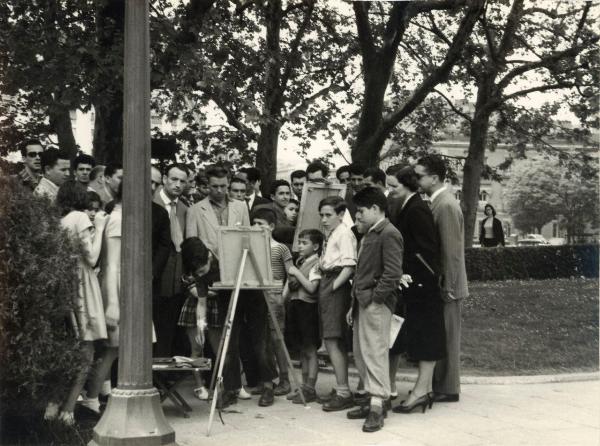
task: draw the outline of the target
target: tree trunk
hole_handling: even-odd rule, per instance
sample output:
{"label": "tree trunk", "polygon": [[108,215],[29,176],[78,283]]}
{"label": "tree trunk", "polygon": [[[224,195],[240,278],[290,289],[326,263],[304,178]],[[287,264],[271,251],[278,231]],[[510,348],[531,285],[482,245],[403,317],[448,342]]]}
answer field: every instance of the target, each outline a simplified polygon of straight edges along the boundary
{"label": "tree trunk", "polygon": [[257,144],[259,149],[256,155],[256,166],[260,171],[262,180],[261,191],[264,197],[269,197],[271,186],[276,177],[277,167],[277,159],[278,143],[280,131],[280,126],[278,122],[261,124],[261,129]]}
{"label": "tree trunk", "polygon": [[70,112],[67,107],[57,106],[52,106],[49,112],[49,116],[50,126],[52,130],[57,136],[60,149],[67,151],[71,159],[76,156],[78,149],[74,136],[71,123]]}
{"label": "tree trunk", "polygon": [[474,116],[470,128],[470,136],[468,154],[463,168],[462,195],[461,205],[464,216],[464,225],[465,247],[471,247],[476,224],[476,218],[478,207],[481,176],[483,171],[487,136],[489,127],[490,112],[483,110],[485,105],[483,96],[477,100]]}
{"label": "tree trunk", "polygon": [[93,149],[93,154],[99,164],[116,163],[122,163],[123,151],[123,101],[122,92],[118,97],[114,97],[112,101],[103,101],[94,107],[95,111]]}

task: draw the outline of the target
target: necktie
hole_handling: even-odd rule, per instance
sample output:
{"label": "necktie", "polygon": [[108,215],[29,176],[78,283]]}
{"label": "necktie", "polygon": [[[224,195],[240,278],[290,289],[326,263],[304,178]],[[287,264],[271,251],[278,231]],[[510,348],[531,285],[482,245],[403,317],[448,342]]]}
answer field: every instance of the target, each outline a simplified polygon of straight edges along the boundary
{"label": "necktie", "polygon": [[173,201],[169,204],[171,208],[170,215],[170,229],[172,241],[175,247],[176,252],[181,252],[181,245],[183,241],[183,237],[180,225],[177,217],[176,210],[176,205],[177,203]]}

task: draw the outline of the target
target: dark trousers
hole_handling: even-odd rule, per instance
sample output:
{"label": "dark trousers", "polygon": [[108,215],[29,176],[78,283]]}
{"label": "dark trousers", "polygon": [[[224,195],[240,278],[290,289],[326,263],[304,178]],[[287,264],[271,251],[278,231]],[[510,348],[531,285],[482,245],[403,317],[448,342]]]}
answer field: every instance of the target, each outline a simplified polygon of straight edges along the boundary
{"label": "dark trousers", "polygon": [[178,327],[177,323],[186,297],[178,293],[177,295],[166,297],[162,296],[153,298],[153,320],[157,341],[154,345],[153,352],[153,357],[170,357],[174,355],[185,355],[189,348],[189,343],[182,327]]}
{"label": "dark trousers", "polygon": [[253,339],[251,338],[247,319],[241,319],[237,321],[241,326],[239,332],[239,346],[240,358],[243,372],[245,376],[246,382],[249,387],[257,387],[260,383],[260,379],[258,365],[254,353]]}
{"label": "dark trousers", "polygon": [[[241,321],[245,321],[246,335],[251,346],[250,352],[256,361],[257,369],[257,378],[259,383],[271,381],[277,376],[271,357],[272,353],[270,348],[269,339],[268,311],[262,291],[244,290],[240,294],[231,333],[227,354],[225,361],[223,376],[224,389],[232,391],[241,388],[240,348],[240,330],[242,326]],[[231,297],[225,298],[220,296],[219,307],[224,309],[225,314]]]}

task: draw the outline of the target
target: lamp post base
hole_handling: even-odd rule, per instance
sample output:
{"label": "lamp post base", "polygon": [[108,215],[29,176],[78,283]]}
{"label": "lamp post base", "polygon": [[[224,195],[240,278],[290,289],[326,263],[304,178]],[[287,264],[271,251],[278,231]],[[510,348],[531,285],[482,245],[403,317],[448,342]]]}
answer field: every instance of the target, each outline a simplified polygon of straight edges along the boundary
{"label": "lamp post base", "polygon": [[111,394],[105,412],[93,431],[93,437],[88,446],[139,446],[176,446],[175,439],[175,433],[166,420],[162,410],[159,393],[155,388],[131,390],[126,390],[115,388]]}

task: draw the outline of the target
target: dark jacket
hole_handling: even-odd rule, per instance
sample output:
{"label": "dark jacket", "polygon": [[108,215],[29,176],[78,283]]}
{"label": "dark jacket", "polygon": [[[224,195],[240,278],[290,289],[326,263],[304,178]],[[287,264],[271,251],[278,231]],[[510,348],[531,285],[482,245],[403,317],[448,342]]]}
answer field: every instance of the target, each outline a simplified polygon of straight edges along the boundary
{"label": "dark jacket", "polygon": [[362,240],[353,284],[352,295],[358,302],[361,307],[366,307],[372,302],[384,304],[393,312],[395,308],[398,288],[402,274],[403,242],[402,235],[388,220],[384,219],[363,236]]}
{"label": "dark jacket", "polygon": [[[497,217],[493,217],[493,234],[494,246],[500,245],[504,246],[505,242],[503,229],[501,221]],[[487,217],[480,221],[479,228],[479,242],[483,245],[485,237],[485,231],[483,226],[488,217]]]}
{"label": "dark jacket", "polygon": [[[401,232],[404,242],[403,265],[403,272],[410,275],[413,282],[407,289],[403,288],[402,293],[404,299],[411,300],[422,299],[433,295],[440,297],[438,288],[440,271],[440,264],[439,241],[432,213],[429,207],[421,198],[419,194],[414,194],[406,203],[403,208],[400,204],[389,211],[393,213],[390,220]],[[417,253],[433,271],[433,274],[419,258]]]}
{"label": "dark jacket", "polygon": [[153,292],[158,293],[162,274],[168,259],[171,248],[170,222],[168,213],[164,208],[152,201],[152,262],[153,284]]}

